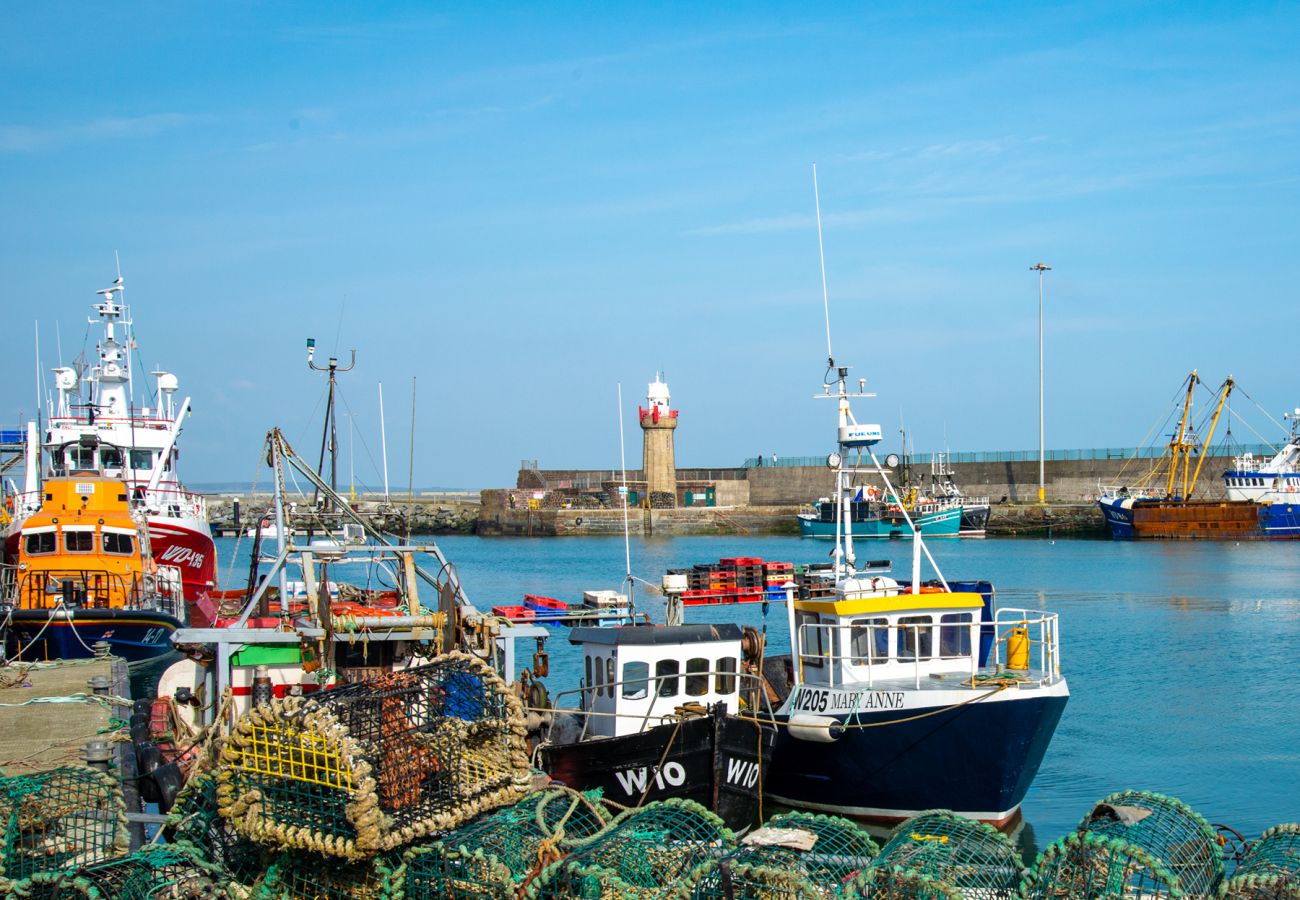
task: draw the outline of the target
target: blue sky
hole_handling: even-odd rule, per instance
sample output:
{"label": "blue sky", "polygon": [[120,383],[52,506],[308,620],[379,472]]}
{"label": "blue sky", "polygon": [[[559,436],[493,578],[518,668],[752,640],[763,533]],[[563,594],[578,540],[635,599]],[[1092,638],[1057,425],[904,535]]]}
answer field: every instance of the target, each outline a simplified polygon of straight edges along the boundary
{"label": "blue sky", "polygon": [[[858,412],[894,431],[902,414],[919,449],[1016,449],[1037,446],[1036,260],[1054,265],[1047,281],[1048,447],[1130,446],[1140,440],[1193,366],[1213,385],[1229,374],[1274,415],[1299,403],[1294,364],[1300,159],[1300,8],[1289,4],[645,4],[127,4],[6,4],[0,14],[7,40],[0,64],[0,245],[8,352],[0,362],[0,420],[14,422],[33,407],[33,321],[41,320],[43,362],[53,364],[57,322],[66,356],[78,350],[93,290],[109,283],[119,251],[145,364],[174,370],[196,406],[184,440],[183,472],[190,481],[251,480],[262,434],[275,423],[314,456],[324,382],[304,367],[304,338],[359,355],[342,388],[357,425],[357,478],[378,483],[377,382],[385,383],[392,481],[405,484],[412,376],[418,377],[415,482],[476,487],[510,483],[521,457],[553,467],[617,463],[616,383],[631,413],[656,369],[664,369],[683,419],[676,438],[681,465],[733,465],[759,451],[795,456],[829,450],[831,409],[816,402],[825,354],[810,165],[819,164],[835,354],[881,395]],[[627,417],[630,463],[639,459],[640,437]]]}

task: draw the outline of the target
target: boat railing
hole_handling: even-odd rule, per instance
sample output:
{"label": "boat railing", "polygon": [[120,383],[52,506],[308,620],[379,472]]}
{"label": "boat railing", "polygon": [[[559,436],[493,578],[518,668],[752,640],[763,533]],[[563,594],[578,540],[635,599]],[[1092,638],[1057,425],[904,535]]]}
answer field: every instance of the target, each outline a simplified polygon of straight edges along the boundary
{"label": "boat railing", "polygon": [[[1041,683],[1048,684],[1060,679],[1060,639],[1058,614],[1035,609],[1004,607],[998,609],[994,618],[994,635],[992,663],[999,670],[1027,672],[1028,666],[1020,666],[1020,662],[1031,664],[1036,654]],[[1025,630],[1019,640],[1027,640],[1029,650],[1020,661],[1012,659],[1012,648],[1018,641],[1017,632],[1021,629]]]}
{"label": "boat railing", "polygon": [[136,574],[128,577],[99,570],[73,569],[42,569],[5,575],[4,603],[18,609],[51,610],[62,606],[67,609],[103,609],[118,608],[157,611],[179,618],[180,596],[178,591],[172,591],[166,579],[157,579],[153,576]]}
{"label": "boat railing", "polygon": [[[902,672],[909,670],[916,688],[920,689],[923,681],[933,675],[952,672],[956,661],[962,661],[970,673],[972,687],[979,670],[979,645],[981,621],[966,623],[927,622],[923,623],[804,623],[800,625],[796,650],[799,685],[805,684],[804,665],[820,668],[829,665],[832,673],[820,686],[850,689],[861,686],[864,691],[873,690],[877,679],[898,678]],[[945,643],[962,630],[968,631],[968,640],[958,642],[950,652],[945,652]],[[848,632],[849,653],[837,653],[843,632]],[[896,653],[889,653],[891,636],[897,632],[902,639]],[[865,653],[854,651],[855,638],[865,637]],[[848,682],[842,677],[850,666],[855,681]],[[877,652],[879,643],[885,644],[886,652]],[[859,679],[865,676],[865,686]]]}
{"label": "boat railing", "polygon": [[1145,487],[1132,487],[1125,485],[1105,485],[1098,482],[1098,496],[1102,498],[1108,497],[1135,500],[1152,498],[1154,495],[1150,489]]}
{"label": "boat railing", "polygon": [[[692,696],[674,692],[666,696],[661,693],[661,683],[696,677],[708,679],[730,679],[735,691],[718,691],[729,696],[734,693],[752,715],[756,714],[771,719],[774,713],[763,686],[763,680],[758,673],[717,669],[711,669],[671,675],[649,675],[591,686],[581,679],[578,687],[556,693],[551,702],[551,711],[582,717],[582,728],[578,741],[587,739],[593,720],[603,717],[635,718],[640,720],[638,733],[657,725],[677,721],[682,717],[677,708],[692,703]],[[642,713],[623,713],[594,710],[592,701],[603,693],[622,700],[624,687],[644,690],[650,695],[651,703]],[[555,720],[553,716],[543,740],[550,742]],[[577,706],[563,705],[566,700],[577,700]],[[665,705],[656,710],[662,700]]]}

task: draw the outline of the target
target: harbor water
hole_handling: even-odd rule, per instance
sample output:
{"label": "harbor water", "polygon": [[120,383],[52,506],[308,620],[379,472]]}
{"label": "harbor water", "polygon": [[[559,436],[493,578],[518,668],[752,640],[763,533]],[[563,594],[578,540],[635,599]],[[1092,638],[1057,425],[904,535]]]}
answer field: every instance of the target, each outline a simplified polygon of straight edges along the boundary
{"label": "harbor water", "polygon": [[[1139,788],[1177,796],[1210,819],[1255,836],[1276,823],[1300,820],[1300,674],[1295,661],[1300,642],[1300,548],[1291,543],[1120,543],[1086,540],[955,540],[929,542],[947,578],[993,580],[1000,605],[1050,609],[1060,614],[1063,665],[1072,696],[1043,765],[1023,805],[1022,849],[1031,854],[1072,828],[1093,803],[1118,788]],[[544,539],[447,536],[438,540],[475,606],[517,605],[528,592],[579,603],[583,590],[622,588],[625,546],[621,538]],[[665,570],[737,555],[800,563],[827,561],[828,543],[787,537],[677,537],[631,541],[633,575],[656,584]],[[552,694],[576,686],[580,668],[565,628],[556,627],[550,641]],[[689,622],[728,621],[763,626],[761,605],[687,607]],[[895,576],[908,577],[911,547],[902,541],[859,544],[860,559],[892,558]],[[250,541],[218,540],[222,578],[231,570],[244,578]],[[774,604],[766,615],[770,652],[788,652],[784,607]],[[637,607],[662,622],[662,596],[638,584]]]}

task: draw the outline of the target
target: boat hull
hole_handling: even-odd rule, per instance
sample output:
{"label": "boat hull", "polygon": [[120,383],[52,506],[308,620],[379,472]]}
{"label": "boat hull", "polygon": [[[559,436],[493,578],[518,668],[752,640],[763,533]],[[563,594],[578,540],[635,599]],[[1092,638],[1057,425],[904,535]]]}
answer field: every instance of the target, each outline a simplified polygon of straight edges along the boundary
{"label": "boat hull", "polygon": [[[851,533],[854,538],[910,538],[912,533],[902,515],[883,514],[865,520],[852,522]],[[960,533],[962,520],[962,507],[954,507],[916,516],[913,520],[924,537],[955,537]],[[810,515],[800,515],[799,522],[801,537],[835,539],[836,525],[834,521],[821,521],[818,517]]]}
{"label": "boat hull", "polygon": [[738,831],[751,827],[758,818],[760,789],[767,775],[776,735],[772,727],[726,715],[708,715],[653,727],[636,734],[541,747],[541,767],[554,779],[578,790],[602,789],[605,797],[628,807],[673,798],[694,800],[713,811],[731,828]]}
{"label": "boat hull", "polygon": [[998,826],[1012,822],[1042,761],[1069,696],[1063,682],[1053,688],[1035,690],[1036,696],[1019,696],[957,707],[909,708],[856,713],[851,723],[869,727],[847,728],[835,743],[811,742],[792,737],[786,727],[779,728],[770,774],[764,786],[770,800],[785,806],[815,810],[879,824],[894,824],[925,810],[942,808]]}
{"label": "boat hull", "polygon": [[1136,539],[1197,540],[1257,540],[1300,539],[1300,504],[1286,503],[1261,504],[1250,501],[1176,501],[1107,498],[1098,501],[1112,538],[1121,540]]}
{"label": "boat hull", "polygon": [[181,624],[174,616],[156,611],[113,609],[41,610],[17,609],[12,611],[9,633],[10,649],[25,661],[90,658],[96,641],[107,641],[111,654],[133,662],[156,658],[172,651],[171,636]]}
{"label": "boat hull", "polygon": [[[178,570],[187,607],[192,611],[197,602],[206,598],[216,581],[216,549],[206,521],[200,519],[151,516],[147,519],[154,558],[160,567],[173,566]],[[197,621],[191,614],[191,624],[201,627],[207,623]]]}
{"label": "boat hull", "polygon": [[963,505],[961,515],[960,536],[983,536],[986,532],[991,509],[988,505]]}

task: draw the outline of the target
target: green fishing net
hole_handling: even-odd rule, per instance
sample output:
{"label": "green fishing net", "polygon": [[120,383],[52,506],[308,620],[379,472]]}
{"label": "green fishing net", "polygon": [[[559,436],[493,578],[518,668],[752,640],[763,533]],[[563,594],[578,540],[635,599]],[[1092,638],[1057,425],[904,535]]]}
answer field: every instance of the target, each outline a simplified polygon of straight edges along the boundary
{"label": "green fishing net", "polygon": [[1043,898],[1130,898],[1217,897],[1223,886],[1224,870],[1216,834],[1204,818],[1176,799],[1149,792],[1125,791],[1110,795],[1095,807],[1075,831],[1050,845],[1042,854],[1020,890],[1028,900]]}
{"label": "green fishing net", "polygon": [[389,896],[388,887],[398,860],[396,853],[386,853],[364,861],[346,861],[301,851],[286,851],[272,864],[252,894],[253,900],[384,900]]}
{"label": "green fishing net", "polygon": [[1270,828],[1254,843],[1229,882],[1226,895],[1229,900],[1300,900],[1300,824],[1289,823]]}
{"label": "green fishing net", "polygon": [[844,897],[848,885],[870,862],[879,849],[864,830],[846,819],[800,812],[791,812],[775,816],[761,829],[747,837],[738,848],[719,859],[705,861],[691,876],[689,897],[695,900],[815,900]]}
{"label": "green fishing net", "polygon": [[186,849],[165,845],[155,845],[124,857],[97,863],[69,872],[40,872],[14,885],[9,895],[17,900],[161,900],[202,900],[227,897],[223,873],[197,859]]}
{"label": "green fishing net", "polygon": [[36,873],[63,871],[124,854],[128,851],[127,824],[120,786],[111,776],[85,767],[70,766],[31,775],[0,777],[0,889]]}
{"label": "green fishing net", "polygon": [[735,847],[734,836],[718,817],[691,800],[670,799],[623,812],[598,833],[573,845],[566,859],[552,864],[530,883],[524,896],[538,900],[564,900],[568,898],[638,900],[668,896],[681,887],[687,875],[708,859],[721,856]]}
{"label": "green fishing net", "polygon": [[196,773],[185,785],[177,797],[164,829],[169,843],[190,849],[195,856],[212,864],[227,874],[232,883],[250,888],[265,870],[268,862],[263,851],[249,839],[236,833],[218,813],[216,778],[209,773]]}
{"label": "green fishing net", "polygon": [[609,821],[595,794],[581,794],[568,789],[554,789],[529,795],[520,802],[446,835],[435,843],[408,849],[393,879],[394,898],[450,898],[454,900],[478,900],[514,898],[522,884],[548,864],[561,858],[575,842],[594,835]]}
{"label": "green fishing net", "polygon": [[1019,853],[1007,837],[990,826],[943,811],[931,811],[904,822],[896,829],[868,867],[852,884],[849,895],[880,900],[951,900],[970,897],[1011,898],[1022,880],[1023,868]]}

